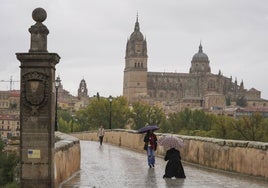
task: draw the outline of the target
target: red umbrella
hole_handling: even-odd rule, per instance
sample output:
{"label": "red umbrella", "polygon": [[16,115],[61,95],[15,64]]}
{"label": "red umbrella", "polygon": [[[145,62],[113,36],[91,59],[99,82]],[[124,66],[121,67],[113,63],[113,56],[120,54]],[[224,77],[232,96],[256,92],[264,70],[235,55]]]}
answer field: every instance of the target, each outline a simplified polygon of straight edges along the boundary
{"label": "red umbrella", "polygon": [[159,137],[158,144],[166,148],[173,148],[177,149],[183,147],[185,144],[182,139],[176,136],[169,135],[165,136],[162,136],[160,139]]}

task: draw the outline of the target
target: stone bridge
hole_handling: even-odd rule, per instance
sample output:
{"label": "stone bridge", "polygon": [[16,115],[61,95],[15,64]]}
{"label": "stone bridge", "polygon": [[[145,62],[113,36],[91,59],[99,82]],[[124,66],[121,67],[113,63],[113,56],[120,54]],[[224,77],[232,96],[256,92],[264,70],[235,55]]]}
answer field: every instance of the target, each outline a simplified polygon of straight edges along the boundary
{"label": "stone bridge", "polygon": [[[259,177],[268,178],[268,143],[247,141],[229,140],[210,138],[188,136],[176,135],[183,139],[186,145],[180,150],[182,158],[184,161],[222,170],[244,174]],[[104,142],[110,143],[116,145],[125,147],[134,150],[139,151],[143,151],[143,147],[144,143],[143,141],[144,135],[140,134],[137,134],[137,132],[132,130],[126,130],[117,130],[107,131],[104,140]],[[98,139],[96,132],[84,132],[82,133],[77,133],[71,134],[81,140],[86,140],[97,141]],[[157,155],[164,156],[164,149],[158,146]],[[159,137],[166,134],[156,133],[159,139]]]}
{"label": "stone bridge", "polygon": [[[176,135],[184,140],[185,144],[185,147],[181,148],[181,155],[183,160],[193,164],[197,164],[202,166],[241,174],[268,180],[268,143],[247,141],[227,140],[220,139],[199,137]],[[56,171],[62,171],[61,175],[56,175],[57,183],[61,182],[77,170],[77,167],[80,162],[80,145],[78,141],[75,141],[76,144],[72,144],[71,151],[65,152],[61,149],[56,149],[56,153],[55,157],[58,158],[55,163],[56,165]],[[129,149],[138,152],[143,152],[143,139],[144,135],[140,134],[132,130],[117,129],[111,131],[107,130],[104,139],[104,143],[108,143]],[[97,132],[82,132],[80,133],[74,133],[70,135],[75,139],[76,138],[81,140],[98,141]],[[157,155],[163,157],[165,150],[160,146],[157,151]],[[62,166],[73,160],[76,164],[64,169]],[[166,134],[156,133],[159,138]]]}

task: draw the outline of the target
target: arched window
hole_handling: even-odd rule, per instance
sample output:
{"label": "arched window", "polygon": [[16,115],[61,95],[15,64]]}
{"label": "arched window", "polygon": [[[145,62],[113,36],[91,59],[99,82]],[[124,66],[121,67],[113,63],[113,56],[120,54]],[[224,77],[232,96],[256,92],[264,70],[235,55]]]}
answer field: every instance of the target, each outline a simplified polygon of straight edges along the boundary
{"label": "arched window", "polygon": [[214,80],[210,80],[208,83],[208,89],[215,89],[215,81]]}

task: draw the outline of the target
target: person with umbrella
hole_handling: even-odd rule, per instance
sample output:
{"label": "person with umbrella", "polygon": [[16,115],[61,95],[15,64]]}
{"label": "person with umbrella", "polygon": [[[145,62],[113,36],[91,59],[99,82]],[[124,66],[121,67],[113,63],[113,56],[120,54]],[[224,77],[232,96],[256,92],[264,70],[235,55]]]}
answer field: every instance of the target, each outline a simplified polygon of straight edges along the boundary
{"label": "person with umbrella", "polygon": [[165,148],[169,148],[166,153],[164,160],[167,161],[168,161],[165,169],[165,173],[163,177],[164,178],[173,178],[171,177],[180,178],[186,178],[183,166],[182,167],[180,152],[178,148],[184,146],[183,140],[178,138],[179,137],[168,136],[164,136],[166,137],[161,137],[159,140],[159,145],[165,146],[163,147]]}
{"label": "person with umbrella", "polygon": [[153,132],[153,130],[148,130],[147,133],[144,138],[145,146],[144,150],[145,148],[147,151],[147,155],[148,165],[150,168],[154,167],[155,163],[155,152],[157,148],[157,138],[156,136]]}

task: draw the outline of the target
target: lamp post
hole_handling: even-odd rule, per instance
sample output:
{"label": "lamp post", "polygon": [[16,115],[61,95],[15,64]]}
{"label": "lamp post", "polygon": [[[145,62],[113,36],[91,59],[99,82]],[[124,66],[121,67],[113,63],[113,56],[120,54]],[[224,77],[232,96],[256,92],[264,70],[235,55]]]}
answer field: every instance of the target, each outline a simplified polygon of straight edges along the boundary
{"label": "lamp post", "polygon": [[58,89],[60,85],[60,81],[61,82],[59,75],[55,81],[56,95],[56,101],[55,116],[55,131],[58,131],[58,115],[57,111],[58,107]]}
{"label": "lamp post", "polygon": [[111,122],[112,119],[111,119],[112,105],[112,101],[113,99],[111,95],[109,97],[110,110],[109,114],[110,112],[109,119],[109,129],[112,129]]}

